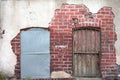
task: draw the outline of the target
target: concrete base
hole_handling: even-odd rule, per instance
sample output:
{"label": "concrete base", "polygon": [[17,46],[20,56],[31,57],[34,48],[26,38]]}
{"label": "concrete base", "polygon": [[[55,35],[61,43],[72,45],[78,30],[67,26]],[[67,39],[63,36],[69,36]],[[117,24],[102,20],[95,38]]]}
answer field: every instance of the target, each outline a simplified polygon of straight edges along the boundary
{"label": "concrete base", "polygon": [[103,80],[100,78],[76,78],[76,80]]}

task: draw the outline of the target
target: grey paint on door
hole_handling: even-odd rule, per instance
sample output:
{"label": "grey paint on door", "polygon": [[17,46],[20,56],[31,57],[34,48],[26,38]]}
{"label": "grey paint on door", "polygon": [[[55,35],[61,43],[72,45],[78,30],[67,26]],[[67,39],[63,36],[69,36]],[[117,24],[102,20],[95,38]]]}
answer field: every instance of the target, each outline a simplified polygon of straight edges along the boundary
{"label": "grey paint on door", "polygon": [[33,28],[31,29],[30,29],[26,31],[21,31],[21,78],[29,78],[27,77],[32,78],[49,78],[50,76],[50,48],[49,50],[50,42],[50,35],[49,31],[44,29],[38,28]]}

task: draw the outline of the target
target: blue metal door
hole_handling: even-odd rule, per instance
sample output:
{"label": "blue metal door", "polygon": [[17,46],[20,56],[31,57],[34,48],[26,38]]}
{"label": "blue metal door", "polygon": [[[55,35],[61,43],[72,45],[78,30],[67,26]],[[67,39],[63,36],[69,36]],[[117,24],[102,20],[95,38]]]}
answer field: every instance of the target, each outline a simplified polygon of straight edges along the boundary
{"label": "blue metal door", "polygon": [[29,78],[27,77],[34,78],[49,78],[50,74],[50,52],[49,48],[50,44],[50,37],[49,39],[50,34],[48,30],[43,29],[39,28],[34,28],[30,29],[26,31],[22,31],[21,34],[21,78]]}

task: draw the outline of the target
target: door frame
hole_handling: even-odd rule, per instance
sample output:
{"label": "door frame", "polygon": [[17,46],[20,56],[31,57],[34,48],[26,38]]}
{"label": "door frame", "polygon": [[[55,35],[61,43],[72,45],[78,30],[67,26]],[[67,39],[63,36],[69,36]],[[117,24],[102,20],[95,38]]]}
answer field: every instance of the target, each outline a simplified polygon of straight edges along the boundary
{"label": "door frame", "polygon": [[[79,79],[83,78],[81,79],[91,78],[96,78],[100,79],[102,77],[101,70],[101,59],[102,55],[101,57],[102,53],[102,49],[101,45],[102,47],[101,42],[102,42],[101,39],[102,41],[101,34],[101,29],[102,28],[98,27],[86,26],[88,27],[84,26],[82,27],[78,27],[72,28],[72,72],[73,70],[72,76],[78,79],[79,78]],[[99,57],[100,63],[99,61],[100,65],[99,68],[100,72],[100,76],[98,77],[81,77],[83,76],[80,77],[76,77],[74,74],[74,45],[73,47],[74,43],[73,45],[74,37],[74,32],[77,31],[80,30],[88,30],[99,31],[100,33],[100,50],[99,54],[100,52]],[[90,79],[88,79],[88,80],[89,80]]]}

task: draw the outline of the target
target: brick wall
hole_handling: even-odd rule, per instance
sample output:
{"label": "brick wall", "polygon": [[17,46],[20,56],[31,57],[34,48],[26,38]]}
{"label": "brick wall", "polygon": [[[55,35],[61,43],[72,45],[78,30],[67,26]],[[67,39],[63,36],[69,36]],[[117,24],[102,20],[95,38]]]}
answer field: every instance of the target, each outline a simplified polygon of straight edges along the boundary
{"label": "brick wall", "polygon": [[[75,28],[75,24],[74,26],[72,19],[75,18],[79,19],[78,20],[78,24],[77,22],[76,27],[88,27],[86,26],[99,27],[101,30],[101,38],[102,42],[101,45],[102,49],[101,64],[101,71],[103,79],[107,80],[108,78],[112,77],[112,78],[116,77],[117,73],[116,59],[115,48],[114,46],[116,39],[117,41],[116,36],[114,22],[113,24],[114,15],[111,8],[107,7],[101,8],[97,13],[93,14],[93,18],[88,18],[90,17],[86,14],[90,14],[92,13],[88,11],[90,10],[84,5],[75,5],[63,4],[60,9],[56,9],[55,12],[53,19],[51,20],[49,28],[50,28],[50,47],[51,63],[51,67],[50,65],[51,72],[54,71],[64,71],[72,75],[72,29]],[[15,67],[15,74],[17,78],[20,78],[20,35],[18,34],[11,42],[12,48],[17,57],[17,63]]]}
{"label": "brick wall", "polygon": [[[97,13],[93,14],[90,11],[89,13],[89,9],[84,5],[75,5],[63,4],[61,8],[56,10],[55,13],[55,14],[51,22],[50,23],[50,34],[51,32],[50,40],[51,62],[51,71],[55,70],[63,70],[71,74],[72,74],[72,29],[75,28],[75,26],[72,21],[73,18],[77,18],[78,20],[78,24],[77,22],[76,27],[87,27],[90,26],[95,27],[99,27],[101,30],[101,38],[102,42],[101,45],[102,49],[101,66],[101,70],[102,76],[104,79],[116,77],[117,74],[116,57],[114,44],[116,40],[116,36],[114,22],[113,24],[114,15],[111,8],[107,7],[101,8]],[[86,14],[92,14],[93,16],[93,18],[88,18],[90,17]],[[61,45],[64,46],[66,47],[61,47]]]}

